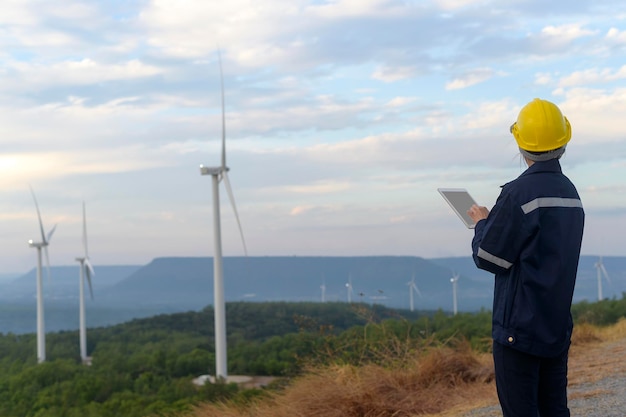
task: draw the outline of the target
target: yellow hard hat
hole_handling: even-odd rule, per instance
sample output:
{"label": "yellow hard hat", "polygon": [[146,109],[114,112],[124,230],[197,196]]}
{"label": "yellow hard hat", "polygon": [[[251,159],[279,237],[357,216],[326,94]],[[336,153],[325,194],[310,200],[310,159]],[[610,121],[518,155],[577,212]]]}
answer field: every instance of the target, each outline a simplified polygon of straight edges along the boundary
{"label": "yellow hard hat", "polygon": [[511,126],[510,130],[514,137],[520,149],[532,152],[545,152],[557,149],[566,145],[569,141],[571,137],[571,127],[569,122],[556,105],[549,101],[536,98],[521,109],[516,122]]}

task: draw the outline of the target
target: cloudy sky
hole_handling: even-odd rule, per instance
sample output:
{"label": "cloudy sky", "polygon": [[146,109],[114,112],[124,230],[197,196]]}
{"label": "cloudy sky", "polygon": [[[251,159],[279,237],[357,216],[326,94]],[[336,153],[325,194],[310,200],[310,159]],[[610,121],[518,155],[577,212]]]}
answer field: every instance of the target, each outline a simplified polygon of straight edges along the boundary
{"label": "cloudy sky", "polygon": [[[587,212],[584,254],[625,255],[626,217],[626,81],[626,5],[623,1],[453,0],[241,0],[220,1],[146,0],[85,1],[4,0],[0,18],[0,273],[27,271],[36,265],[36,251],[28,246],[28,239],[41,240],[30,184],[37,197],[46,231],[58,224],[49,249],[51,265],[71,265],[81,253],[81,203],[86,203],[90,255],[94,264],[143,264],[158,256],[212,256],[211,177],[200,175],[199,164],[214,166],[220,162],[221,115],[219,49],[222,57],[226,103],[227,163],[249,255],[412,255],[430,257],[469,255],[472,232],[464,227],[435,190],[439,187],[467,187],[477,201],[491,208],[502,184],[519,175],[524,169],[508,129],[521,107],[536,96],[556,102],[573,124],[573,138],[562,162],[564,171],[577,185]],[[222,229],[225,257],[244,254],[234,215],[222,186]]]}

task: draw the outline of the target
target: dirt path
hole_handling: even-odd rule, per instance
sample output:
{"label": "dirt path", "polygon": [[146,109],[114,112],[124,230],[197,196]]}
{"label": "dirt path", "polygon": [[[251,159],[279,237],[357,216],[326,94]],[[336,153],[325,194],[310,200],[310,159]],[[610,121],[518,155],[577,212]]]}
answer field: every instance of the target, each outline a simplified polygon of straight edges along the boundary
{"label": "dirt path", "polygon": [[578,384],[588,383],[592,383],[604,378],[621,375],[626,379],[626,337],[619,340],[578,346],[573,347],[570,355],[569,386],[573,388]]}
{"label": "dirt path", "polygon": [[569,405],[573,416],[598,417],[626,417],[626,336],[618,340],[587,346],[578,346],[573,349],[570,361]]}
{"label": "dirt path", "polygon": [[[570,408],[572,416],[596,417],[626,417],[626,319],[617,325],[597,333],[586,342],[576,342],[570,351],[568,395]],[[439,415],[439,417],[457,416],[470,417],[497,417],[502,415],[496,396],[494,382],[491,390],[484,398],[475,398],[471,405]]]}

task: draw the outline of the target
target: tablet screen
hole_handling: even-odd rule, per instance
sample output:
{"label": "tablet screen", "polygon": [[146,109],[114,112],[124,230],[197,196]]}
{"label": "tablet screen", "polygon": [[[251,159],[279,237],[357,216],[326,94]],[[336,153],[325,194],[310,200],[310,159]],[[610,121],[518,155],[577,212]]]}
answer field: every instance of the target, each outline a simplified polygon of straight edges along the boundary
{"label": "tablet screen", "polygon": [[443,197],[468,228],[474,228],[475,223],[467,213],[472,205],[476,204],[474,200],[465,189],[455,188],[439,188],[438,191]]}

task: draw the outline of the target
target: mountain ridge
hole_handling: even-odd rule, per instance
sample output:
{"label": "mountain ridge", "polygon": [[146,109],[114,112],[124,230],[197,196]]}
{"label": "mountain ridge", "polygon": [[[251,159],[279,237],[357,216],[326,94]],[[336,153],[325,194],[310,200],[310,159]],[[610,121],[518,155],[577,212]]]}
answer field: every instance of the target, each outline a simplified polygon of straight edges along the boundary
{"label": "mountain ridge", "polygon": [[[348,282],[352,284],[351,301],[383,305],[390,308],[409,309],[409,284],[413,276],[422,296],[414,294],[414,308],[420,310],[451,310],[453,305],[450,277],[457,273],[461,275],[458,284],[458,311],[474,311],[491,308],[493,293],[493,275],[476,268],[471,257],[425,258],[414,256],[360,256],[354,257],[302,256],[264,256],[260,257],[224,257],[225,296],[226,302],[241,301],[253,302],[284,301],[322,302],[322,286],[325,287],[324,302],[348,302]],[[157,257],[146,265],[106,266],[95,266],[96,274],[93,278],[94,299],[87,299],[88,326],[114,324],[118,321],[158,314],[202,309],[213,304],[213,259],[209,257]],[[77,323],[78,285],[78,265],[51,267],[51,280],[44,275],[44,286],[47,329],[62,330],[75,328]],[[0,318],[0,332],[32,332],[35,328],[35,269],[9,282],[0,282],[0,297],[4,312]],[[597,301],[596,256],[581,256],[574,301]],[[626,289],[626,257],[603,257],[603,263],[611,276],[612,282],[603,281],[604,298],[619,297]]]}

